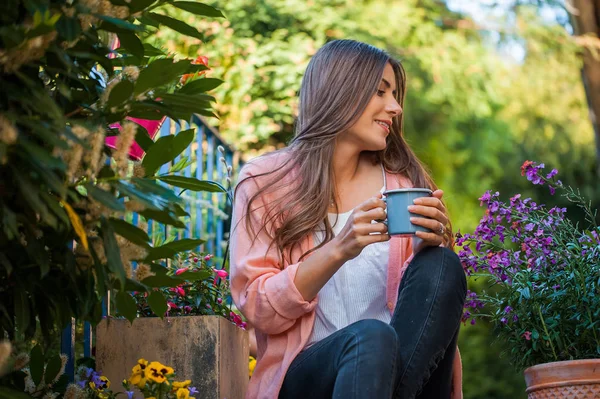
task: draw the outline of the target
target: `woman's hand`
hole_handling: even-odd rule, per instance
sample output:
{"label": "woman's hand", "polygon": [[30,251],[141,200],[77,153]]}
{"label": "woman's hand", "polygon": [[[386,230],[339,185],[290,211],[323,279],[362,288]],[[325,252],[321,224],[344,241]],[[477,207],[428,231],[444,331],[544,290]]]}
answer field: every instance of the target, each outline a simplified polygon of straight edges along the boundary
{"label": "woman's hand", "polygon": [[416,239],[413,239],[413,254],[428,246],[438,246],[443,243],[443,238],[448,220],[445,208],[441,201],[443,194],[443,190],[435,190],[431,197],[422,197],[414,200],[414,205],[408,207],[409,211],[416,214],[421,215],[426,217],[411,217],[411,223],[430,229],[431,232],[416,231]]}
{"label": "woman's hand", "polygon": [[387,226],[381,222],[372,223],[373,220],[382,220],[386,219],[386,204],[382,199],[381,193],[364,202],[354,209],[347,222],[341,231],[331,242],[335,242],[340,257],[345,261],[352,259],[359,255],[366,246],[373,243],[387,241],[391,238],[387,232]]}

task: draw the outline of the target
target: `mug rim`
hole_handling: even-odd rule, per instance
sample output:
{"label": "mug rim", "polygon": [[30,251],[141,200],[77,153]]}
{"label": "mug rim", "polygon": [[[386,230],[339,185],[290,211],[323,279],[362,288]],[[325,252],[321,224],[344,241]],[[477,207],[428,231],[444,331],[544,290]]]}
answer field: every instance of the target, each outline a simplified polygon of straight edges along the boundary
{"label": "mug rim", "polygon": [[399,189],[393,189],[387,190],[383,192],[383,195],[394,194],[392,193],[412,192],[422,192],[427,193],[432,196],[433,191],[427,188],[401,188]]}

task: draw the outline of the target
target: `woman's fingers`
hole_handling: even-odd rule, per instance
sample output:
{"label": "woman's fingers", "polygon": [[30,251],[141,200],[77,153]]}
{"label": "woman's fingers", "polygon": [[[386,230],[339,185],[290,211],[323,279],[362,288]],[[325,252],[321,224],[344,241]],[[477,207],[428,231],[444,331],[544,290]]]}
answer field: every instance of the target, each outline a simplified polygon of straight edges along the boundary
{"label": "woman's fingers", "polygon": [[359,211],[366,212],[375,208],[381,208],[385,209],[386,205],[385,201],[383,201],[381,192],[377,196],[373,197],[359,205],[359,206],[355,208],[355,212],[361,212]]}
{"label": "woman's fingers", "polygon": [[430,246],[436,246],[440,245],[443,241],[443,237],[435,233],[426,232],[420,231],[416,231],[415,235],[420,238],[424,241]]}
{"label": "woman's fingers", "polygon": [[434,219],[438,222],[443,224],[444,226],[449,222],[444,212],[437,208],[432,206],[416,205],[412,205],[407,208],[412,213],[424,216],[429,218]]}
{"label": "woman's fingers", "polygon": [[354,222],[357,223],[369,223],[373,220],[384,220],[387,216],[384,208],[380,207],[376,207],[367,211],[358,211],[353,214]]}
{"label": "woman's fingers", "polygon": [[424,218],[415,217],[411,217],[410,220],[412,224],[418,225],[426,228],[430,230],[434,233],[439,234],[441,233],[441,226],[443,226],[441,222],[437,220]]}

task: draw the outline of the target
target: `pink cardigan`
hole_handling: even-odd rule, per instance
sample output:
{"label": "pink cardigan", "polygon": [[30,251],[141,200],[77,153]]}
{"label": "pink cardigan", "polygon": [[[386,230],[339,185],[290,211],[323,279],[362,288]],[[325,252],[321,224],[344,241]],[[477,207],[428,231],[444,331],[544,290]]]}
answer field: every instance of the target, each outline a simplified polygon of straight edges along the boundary
{"label": "pink cardigan", "polygon": [[[313,247],[312,236],[308,236],[302,244],[291,253],[293,263],[280,265],[277,250],[274,246],[268,251],[269,240],[265,233],[259,234],[253,245],[250,233],[246,230],[245,211],[249,198],[265,180],[260,177],[245,182],[239,186],[236,193],[232,223],[231,249],[230,268],[231,289],[233,300],[240,311],[255,328],[257,343],[257,363],[245,398],[258,398],[273,399],[277,398],[286,373],[293,360],[304,347],[312,331],[315,317],[314,310],[318,300],[318,296],[309,302],[304,299],[294,284],[295,275],[300,264],[299,259],[304,252]],[[412,257],[412,243],[410,238],[393,237],[390,241],[386,295],[388,308],[392,314],[395,307],[400,281]],[[281,155],[275,156],[258,157],[245,165],[240,173],[239,181],[274,169]],[[285,195],[285,187],[275,193],[269,192],[253,203],[252,221],[255,231],[259,231],[265,204],[275,195]],[[453,387],[453,399],[459,399],[462,395],[462,372],[458,349],[454,364]],[[407,178],[387,172],[387,189],[413,186]]]}

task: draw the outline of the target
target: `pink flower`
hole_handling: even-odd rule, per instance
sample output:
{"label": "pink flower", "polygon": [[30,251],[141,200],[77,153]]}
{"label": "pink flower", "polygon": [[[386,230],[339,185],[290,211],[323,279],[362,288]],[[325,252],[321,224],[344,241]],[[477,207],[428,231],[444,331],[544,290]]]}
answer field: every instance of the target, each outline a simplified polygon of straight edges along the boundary
{"label": "pink flower", "polygon": [[171,302],[167,302],[169,310],[172,309],[178,309],[178,307],[175,303]]}
{"label": "pink flower", "polygon": [[218,304],[222,304],[223,301],[222,298],[217,298],[217,302]]}
{"label": "pink flower", "polygon": [[228,274],[227,271],[226,271],[222,269],[213,269],[213,271],[218,277],[223,279],[227,278]]}
{"label": "pink flower", "polygon": [[188,305],[187,305],[183,308],[185,312],[186,313],[190,313],[192,309],[192,307]]}
{"label": "pink flower", "polygon": [[194,262],[198,262],[198,258],[196,257],[194,257],[193,260]]}
{"label": "pink flower", "polygon": [[189,270],[188,268],[181,268],[177,270],[175,274],[178,275],[179,275]]}
{"label": "pink flower", "polygon": [[214,255],[209,254],[205,256],[204,259],[205,261],[209,261],[213,256]]}
{"label": "pink flower", "polygon": [[186,294],[184,289],[180,286],[176,287],[176,292],[181,296],[185,296]]}
{"label": "pink flower", "polygon": [[206,308],[208,309],[212,309],[211,305],[210,304],[206,304]]}
{"label": "pink flower", "polygon": [[532,333],[530,331],[527,331],[521,335],[525,338],[525,339],[529,341],[530,339],[531,341],[531,337]]}

